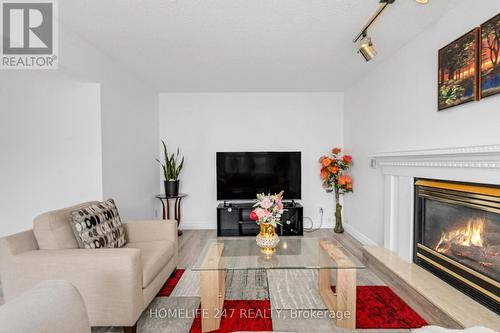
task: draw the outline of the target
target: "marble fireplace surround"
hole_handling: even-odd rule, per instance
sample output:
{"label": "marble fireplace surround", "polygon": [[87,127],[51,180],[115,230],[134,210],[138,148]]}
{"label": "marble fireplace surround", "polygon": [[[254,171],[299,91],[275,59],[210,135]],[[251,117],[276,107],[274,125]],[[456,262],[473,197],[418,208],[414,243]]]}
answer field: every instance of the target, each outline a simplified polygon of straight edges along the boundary
{"label": "marble fireplace surround", "polygon": [[384,176],[384,247],[396,253],[407,262],[412,262],[413,252],[414,197],[414,178],[422,178],[479,183],[500,185],[500,144],[490,145],[431,149],[387,152],[369,154],[373,167],[380,169]]}

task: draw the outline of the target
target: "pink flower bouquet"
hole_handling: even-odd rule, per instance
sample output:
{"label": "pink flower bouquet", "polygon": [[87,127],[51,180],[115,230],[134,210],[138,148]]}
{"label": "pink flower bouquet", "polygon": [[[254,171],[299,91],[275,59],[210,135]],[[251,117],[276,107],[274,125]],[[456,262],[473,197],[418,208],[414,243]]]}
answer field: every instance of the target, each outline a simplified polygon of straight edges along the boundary
{"label": "pink flower bouquet", "polygon": [[281,224],[280,221],[282,215],[284,211],[283,198],[283,190],[279,193],[274,195],[257,194],[257,201],[253,207],[257,207],[250,213],[250,218],[260,224],[265,223],[271,224],[272,226],[276,228],[277,224]]}

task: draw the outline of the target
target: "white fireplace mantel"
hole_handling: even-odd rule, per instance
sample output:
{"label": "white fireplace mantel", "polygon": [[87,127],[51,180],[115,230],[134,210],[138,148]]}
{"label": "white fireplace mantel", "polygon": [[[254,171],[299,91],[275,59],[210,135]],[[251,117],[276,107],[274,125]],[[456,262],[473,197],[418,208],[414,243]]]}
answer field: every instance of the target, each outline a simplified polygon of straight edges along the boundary
{"label": "white fireplace mantel", "polygon": [[386,152],[369,154],[373,167],[381,170],[384,176],[384,246],[388,249],[395,252],[404,259],[411,262],[413,255],[414,186],[415,178],[424,178],[500,185],[500,144],[493,145],[444,148]]}
{"label": "white fireplace mantel", "polygon": [[500,144],[496,145],[491,145],[445,148],[417,150],[384,152],[380,153],[373,153],[368,155],[372,160],[376,161],[376,165],[385,166],[401,166],[439,167],[468,168],[500,168]]}

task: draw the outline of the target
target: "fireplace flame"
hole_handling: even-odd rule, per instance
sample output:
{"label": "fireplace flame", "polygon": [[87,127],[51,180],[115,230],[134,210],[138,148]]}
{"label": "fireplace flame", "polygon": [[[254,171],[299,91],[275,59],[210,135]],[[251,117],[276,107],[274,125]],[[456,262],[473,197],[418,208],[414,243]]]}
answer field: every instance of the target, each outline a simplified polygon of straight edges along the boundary
{"label": "fireplace flame", "polygon": [[472,246],[483,247],[483,234],[485,223],[486,221],[484,217],[477,217],[469,220],[465,226],[448,232],[442,232],[440,240],[435,248],[435,250],[441,253],[448,252],[453,244],[464,246]]}

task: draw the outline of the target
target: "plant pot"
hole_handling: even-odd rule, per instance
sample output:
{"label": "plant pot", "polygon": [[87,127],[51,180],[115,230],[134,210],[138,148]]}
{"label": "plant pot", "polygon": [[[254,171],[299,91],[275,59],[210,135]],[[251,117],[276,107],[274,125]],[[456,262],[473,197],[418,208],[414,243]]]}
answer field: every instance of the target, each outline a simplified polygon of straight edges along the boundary
{"label": "plant pot", "polygon": [[269,255],[275,252],[275,249],[278,244],[280,240],[276,233],[275,229],[271,224],[267,223],[260,223],[260,233],[256,237],[256,242],[260,249],[261,253]]}
{"label": "plant pot", "polygon": [[174,180],[176,181],[165,181],[164,184],[165,188],[165,192],[166,196],[177,196],[179,193],[179,180]]}

